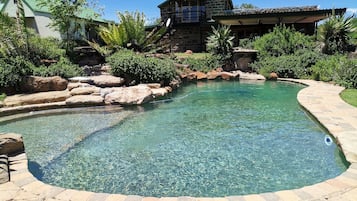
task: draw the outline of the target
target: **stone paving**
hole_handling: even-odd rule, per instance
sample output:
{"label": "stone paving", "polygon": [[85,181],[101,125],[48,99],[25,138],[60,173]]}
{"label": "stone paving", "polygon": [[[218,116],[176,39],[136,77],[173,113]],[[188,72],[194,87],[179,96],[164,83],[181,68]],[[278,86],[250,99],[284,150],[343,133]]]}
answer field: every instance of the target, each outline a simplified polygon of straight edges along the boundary
{"label": "stone paving", "polygon": [[17,201],[21,200],[30,201],[121,201],[271,201],[280,200],[285,201],[310,200],[357,201],[357,109],[347,104],[340,99],[339,94],[344,88],[338,86],[309,80],[295,80],[285,79],[285,81],[298,82],[309,86],[300,91],[297,98],[301,105],[309,112],[335,137],[337,142],[341,147],[347,159],[351,164],[347,171],[335,178],[313,185],[304,187],[299,189],[287,190],[269,193],[240,196],[233,196],[217,198],[170,197],[154,198],[156,197],[144,197],[133,195],[107,194],[66,189],[45,184],[35,178],[28,170],[26,154],[23,154],[9,158],[11,174],[11,181],[7,183],[0,185],[0,201]]}

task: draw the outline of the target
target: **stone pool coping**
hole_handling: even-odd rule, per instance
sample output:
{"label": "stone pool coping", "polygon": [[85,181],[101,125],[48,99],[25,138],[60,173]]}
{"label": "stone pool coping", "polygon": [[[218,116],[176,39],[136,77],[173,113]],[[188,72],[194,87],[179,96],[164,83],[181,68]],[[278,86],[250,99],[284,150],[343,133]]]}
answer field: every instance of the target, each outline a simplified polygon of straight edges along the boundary
{"label": "stone pool coping", "polygon": [[286,190],[269,193],[247,195],[243,196],[230,196],[218,198],[171,197],[163,197],[159,198],[151,197],[143,197],[135,195],[129,195],[96,193],[62,188],[49,185],[37,180],[28,170],[28,163],[26,154],[21,154],[17,156],[9,158],[9,165],[11,181],[0,185],[0,200],[35,200],[58,201],[98,201],[183,201],[239,201],[243,200],[250,201],[261,201],[284,200],[290,201],[297,200],[334,200],[355,201],[357,198],[357,109],[344,102],[339,96],[340,92],[345,88],[334,85],[310,80],[281,79],[281,80],[303,84],[308,86],[299,92],[297,98],[302,107],[303,107],[333,135],[345,154],[346,158],[351,164],[349,168],[339,176],[313,185],[291,190]]}

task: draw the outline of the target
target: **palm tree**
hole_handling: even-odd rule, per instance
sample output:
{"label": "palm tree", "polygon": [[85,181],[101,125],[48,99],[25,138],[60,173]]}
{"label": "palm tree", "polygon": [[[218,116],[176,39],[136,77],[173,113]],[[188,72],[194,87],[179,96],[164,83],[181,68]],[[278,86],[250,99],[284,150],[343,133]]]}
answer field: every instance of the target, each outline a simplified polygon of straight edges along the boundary
{"label": "palm tree", "polygon": [[345,15],[336,16],[334,12],[333,15],[323,24],[319,27],[319,36],[320,40],[324,43],[323,52],[327,54],[342,53],[346,51],[350,41],[350,34],[357,30],[356,29],[352,22],[353,20],[353,16],[347,17],[343,16]]}

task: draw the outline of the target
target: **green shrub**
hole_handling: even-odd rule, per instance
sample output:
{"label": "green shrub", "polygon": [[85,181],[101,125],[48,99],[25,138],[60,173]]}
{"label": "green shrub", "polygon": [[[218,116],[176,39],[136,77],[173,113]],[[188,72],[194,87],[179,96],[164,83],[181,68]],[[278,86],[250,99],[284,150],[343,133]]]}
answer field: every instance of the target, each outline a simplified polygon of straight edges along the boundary
{"label": "green shrub", "polygon": [[16,87],[21,80],[22,80],[23,76],[27,75],[31,73],[31,69],[35,66],[34,65],[23,57],[21,56],[17,56],[15,57],[10,57],[6,59],[2,58],[0,58],[0,87]]}
{"label": "green shrub", "polygon": [[211,55],[211,56],[203,58],[194,58],[190,57],[186,58],[182,61],[182,64],[186,64],[189,65],[189,68],[194,71],[200,71],[206,73],[220,66],[219,58],[216,56]]}
{"label": "green shrub", "polygon": [[267,34],[266,34],[254,41],[254,48],[259,51],[259,57],[264,58],[269,56],[273,56],[278,57],[287,54],[292,54],[296,51],[302,49],[313,49],[313,42],[312,38],[301,33],[296,31],[294,28],[287,27],[284,25],[274,27],[273,31]]}
{"label": "green shrub", "polygon": [[324,59],[319,60],[316,64],[311,67],[312,78],[316,80],[323,81],[327,82],[330,81],[336,80],[336,70],[340,64],[340,61],[342,56],[340,55],[335,55],[333,56],[329,56]]}
{"label": "green shrub", "polygon": [[33,70],[32,74],[36,76],[48,77],[51,76],[59,76],[64,78],[68,78],[83,75],[84,73],[83,69],[81,68],[77,65],[72,64],[69,60],[63,57],[58,61],[60,62],[53,64],[49,66],[48,67],[43,65],[38,67],[33,67],[32,70]]}
{"label": "green shrub", "polygon": [[240,39],[239,42],[239,47],[241,47],[245,49],[254,49],[254,43],[255,39],[253,38],[242,38],[244,39]]}
{"label": "green shrub", "polygon": [[345,87],[350,88],[357,88],[357,59],[350,59],[343,55],[333,55],[326,58],[327,59],[319,60],[311,69],[313,78],[316,80],[327,81],[333,81]]}
{"label": "green shrub", "polygon": [[271,72],[276,72],[279,77],[294,78],[304,78],[308,77],[311,73],[310,67],[316,63],[320,59],[324,56],[317,52],[310,50],[303,49],[291,54],[287,54],[277,57],[273,56],[261,57],[259,61],[255,62],[251,65],[254,70],[267,77],[268,77]]}
{"label": "green shrub", "polygon": [[357,88],[357,59],[345,59],[341,64],[337,70],[337,75],[336,82],[341,85],[347,88]]}
{"label": "green shrub", "polygon": [[307,36],[297,31],[293,28],[287,27],[284,25],[274,27],[273,31],[267,34],[266,34],[254,41],[254,46],[259,52],[257,61],[251,65],[253,69],[267,77],[272,72],[276,72],[279,77],[300,78],[304,78],[310,76],[310,67],[316,63],[323,55],[315,50],[315,44],[310,36]]}
{"label": "green shrub", "polygon": [[146,57],[128,50],[122,50],[118,52],[107,58],[107,61],[113,69],[111,73],[115,76],[123,77],[128,83],[133,81],[137,84],[142,83],[164,82],[162,83],[167,84],[176,76],[176,72],[172,61],[168,60],[163,60],[156,58],[150,57]]}
{"label": "green shrub", "polygon": [[60,43],[57,39],[53,38],[42,38],[35,34],[30,37],[29,38],[29,57],[32,62],[37,66],[41,65],[41,61],[42,59],[55,60],[59,61],[61,57],[65,57],[65,51],[66,50],[58,48],[60,47]]}

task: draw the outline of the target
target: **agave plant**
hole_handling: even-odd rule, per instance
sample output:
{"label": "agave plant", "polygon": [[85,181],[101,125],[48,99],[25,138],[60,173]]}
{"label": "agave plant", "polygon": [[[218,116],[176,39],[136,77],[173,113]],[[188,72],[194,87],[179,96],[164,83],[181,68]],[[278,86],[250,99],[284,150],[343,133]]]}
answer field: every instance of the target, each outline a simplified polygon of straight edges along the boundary
{"label": "agave plant", "polygon": [[350,39],[350,34],[356,31],[356,27],[353,24],[353,16],[347,17],[343,15],[337,16],[334,13],[326,22],[319,27],[319,38],[324,44],[323,52],[327,54],[333,54],[337,52],[342,53],[346,51],[351,38]]}
{"label": "agave plant", "polygon": [[207,39],[207,50],[210,52],[214,55],[218,55],[221,59],[223,61],[230,59],[232,54],[233,47],[234,41],[233,41],[235,37],[231,35],[231,33],[230,26],[219,26],[216,30],[216,28],[212,26],[212,32],[213,32]]}

